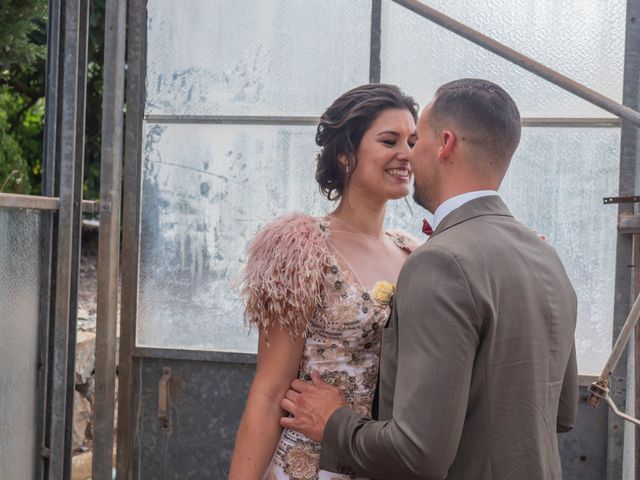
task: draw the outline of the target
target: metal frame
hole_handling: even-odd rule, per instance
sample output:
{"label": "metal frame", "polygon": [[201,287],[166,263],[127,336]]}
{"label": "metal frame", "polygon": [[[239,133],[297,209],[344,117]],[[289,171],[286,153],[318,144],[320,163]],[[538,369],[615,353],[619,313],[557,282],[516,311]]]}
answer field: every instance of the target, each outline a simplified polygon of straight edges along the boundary
{"label": "metal frame", "polygon": [[130,0],[128,5],[127,30],[127,70],[126,87],[127,109],[125,136],[125,154],[123,199],[124,211],[122,229],[122,286],[118,383],[117,469],[117,480],[130,479],[133,471],[134,439],[136,421],[133,409],[134,397],[134,373],[137,363],[133,354],[135,348],[139,253],[142,134],[144,110],[146,63],[146,0]]}
{"label": "metal frame", "polygon": [[[50,408],[48,398],[48,387],[50,358],[49,339],[54,287],[52,283],[52,273],[55,269],[54,243],[55,221],[52,215],[44,215],[42,227],[43,248],[42,259],[42,274],[40,290],[39,323],[39,340],[38,349],[39,353],[38,396],[38,424],[35,466],[35,478],[41,480],[48,472],[49,449],[47,440],[50,428],[49,419]],[[42,193],[47,196],[55,196],[57,134],[59,102],[63,99],[60,93],[62,37],[60,0],[49,0],[48,11],[46,77],[45,126],[43,152],[44,165],[42,180]]]}
{"label": "metal frame", "polygon": [[[82,204],[84,169],[84,159],[87,69],[89,17],[89,0],[79,0],[78,7],[77,62],[76,107],[76,123],[74,135],[75,156],[72,160],[74,173],[73,183],[74,197],[73,209],[70,216],[72,224],[71,249],[71,268],[68,317],[67,382],[65,441],[64,478],[69,480],[71,476],[72,464],[73,421],[75,382],[75,353],[77,334],[78,277],[80,261],[82,221],[83,208]],[[62,158],[61,164],[67,160]]]}
{"label": "metal frame", "polygon": [[[130,0],[128,23],[127,124],[124,181],[123,260],[118,419],[118,479],[129,479],[133,469],[134,439],[136,420],[132,408],[134,404],[134,375],[142,358],[156,358],[251,363],[255,362],[255,355],[223,352],[192,351],[136,347],[136,323],[138,282],[141,185],[142,129],[144,121],[151,123],[249,124],[272,125],[316,125],[317,117],[267,116],[206,116],[144,115],[146,51],[146,9],[144,0]],[[391,0],[425,17],[529,71],[640,127],[640,113],[618,103],[471,29],[414,0]],[[617,128],[621,126],[631,128],[628,123],[623,124],[618,118],[523,118],[523,127],[558,127],[583,128],[598,127]],[[381,0],[372,0],[371,46],[369,76],[371,81],[380,81],[380,46]],[[618,248],[616,302],[617,310],[624,311],[624,305],[618,306],[618,298],[624,287],[621,264],[629,265],[628,256]],[[613,474],[616,465],[621,465],[620,459],[612,458],[607,479],[618,479]],[[595,377],[581,376],[581,385],[589,385]],[[621,165],[621,194],[624,174],[630,169]],[[637,6],[640,0],[627,0]]]}
{"label": "metal frame", "polygon": [[126,0],[108,0],[106,4],[105,21],[105,44],[101,155],[100,217],[98,261],[98,281],[95,365],[94,439],[92,463],[92,478],[99,480],[111,480],[112,474],[117,340],[117,307],[119,268],[121,192],[123,129],[126,20]]}
{"label": "metal frame", "polygon": [[390,0],[472,42],[522,68],[585,100],[603,109],[640,127],[640,112],[619,103],[534,60],[499,42],[429,7],[418,0]]}
{"label": "metal frame", "polygon": [[[634,296],[633,276],[635,272],[636,278],[640,269],[636,266],[634,273],[629,267],[634,261],[632,236],[619,232],[617,244],[615,300],[613,341],[618,337],[631,308]],[[638,109],[640,105],[640,58],[637,54],[637,46],[640,41],[640,26],[637,21],[640,17],[640,0],[627,0],[624,77],[623,84],[623,103],[631,108]],[[621,150],[619,188],[619,196],[636,195],[637,182],[640,171],[640,152],[638,148],[639,130],[627,122],[623,122],[621,134]],[[624,421],[617,416],[609,415],[608,479],[622,478],[622,469],[624,450]],[[627,369],[627,353],[625,352],[612,378],[610,389],[612,399],[621,410],[626,411]],[[640,479],[640,455],[638,451],[640,444],[640,428],[636,427],[635,448],[636,452],[635,465],[636,478]],[[618,208],[619,218],[624,214],[634,214],[634,204],[620,204]],[[636,359],[635,363],[636,379],[640,368],[640,343],[636,341]],[[636,381],[636,406],[640,408],[640,386]],[[636,282],[635,289],[640,288]],[[640,413],[636,409],[635,416]],[[635,331],[640,335],[640,330]]]}
{"label": "metal frame", "polygon": [[182,350],[161,348],[141,347],[134,347],[134,356],[141,358],[155,358],[175,360],[202,361],[224,363],[245,364],[256,365],[257,358],[255,354],[248,353],[215,351],[195,350]]}
{"label": "metal frame", "polygon": [[[42,196],[15,194],[9,194],[0,192],[0,208],[31,209],[45,211],[58,211],[60,202],[58,197],[50,196]],[[99,201],[82,200],[81,204],[83,213],[98,213],[99,209]]]}
{"label": "metal frame", "polygon": [[[162,124],[222,124],[245,125],[285,125],[308,126],[317,126],[321,117],[313,116],[236,116],[226,115],[204,116],[178,115],[148,115],[143,118],[147,123]],[[529,117],[520,119],[523,127],[556,127],[579,128],[620,128],[622,123],[619,118],[595,117],[572,118],[562,117]]]}
{"label": "metal frame", "polygon": [[56,132],[56,178],[58,182],[59,210],[57,218],[57,241],[54,314],[51,335],[51,373],[49,379],[48,403],[51,422],[48,438],[49,460],[47,478],[56,480],[69,477],[71,468],[70,424],[69,420],[73,407],[73,396],[70,390],[69,371],[73,372],[74,344],[70,343],[76,332],[70,332],[70,326],[75,325],[75,303],[77,299],[77,271],[79,256],[79,237],[81,216],[82,182],[82,152],[83,138],[79,138],[79,132],[83,133],[84,92],[86,69],[86,46],[81,50],[81,45],[86,42],[86,30],[88,26],[88,0],[64,0],[60,6],[61,21],[64,25],[63,47],[61,52],[62,68],[57,78],[60,82],[61,102],[56,118],[60,130]]}
{"label": "metal frame", "polygon": [[371,11],[371,26],[370,49],[370,60],[369,83],[376,83],[380,82],[381,74],[381,32],[382,10],[382,0],[372,0]]}

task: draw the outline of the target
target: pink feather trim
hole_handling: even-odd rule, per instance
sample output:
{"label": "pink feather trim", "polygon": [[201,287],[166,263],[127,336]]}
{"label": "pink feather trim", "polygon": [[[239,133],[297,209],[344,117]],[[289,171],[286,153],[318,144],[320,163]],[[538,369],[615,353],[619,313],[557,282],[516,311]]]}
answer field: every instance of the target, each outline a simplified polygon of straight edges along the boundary
{"label": "pink feather trim", "polygon": [[249,326],[257,325],[266,335],[270,326],[278,324],[293,336],[307,336],[309,332],[309,323],[323,303],[323,291],[330,257],[324,229],[321,229],[320,220],[305,214],[295,213],[278,218],[264,227],[256,236],[249,246],[241,294],[245,302],[245,321]]}

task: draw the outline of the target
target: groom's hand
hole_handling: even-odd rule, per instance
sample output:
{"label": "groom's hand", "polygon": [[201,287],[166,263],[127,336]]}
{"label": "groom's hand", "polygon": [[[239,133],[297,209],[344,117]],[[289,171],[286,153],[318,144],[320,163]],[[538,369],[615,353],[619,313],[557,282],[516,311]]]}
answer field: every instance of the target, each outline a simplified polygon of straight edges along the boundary
{"label": "groom's hand", "polygon": [[283,427],[292,429],[302,433],[314,441],[321,442],[323,437],[326,424],[333,413],[339,408],[347,405],[341,390],[321,380],[320,376],[317,372],[312,371],[312,384],[298,380],[294,380],[281,403],[281,407],[294,417],[282,417],[280,422]]}

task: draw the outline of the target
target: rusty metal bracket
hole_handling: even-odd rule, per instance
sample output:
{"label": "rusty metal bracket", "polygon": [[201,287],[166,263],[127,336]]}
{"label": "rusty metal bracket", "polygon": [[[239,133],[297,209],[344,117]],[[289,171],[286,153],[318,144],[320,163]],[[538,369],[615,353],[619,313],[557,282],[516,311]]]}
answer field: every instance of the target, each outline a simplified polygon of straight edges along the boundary
{"label": "rusty metal bracket", "polygon": [[163,367],[163,374],[159,382],[158,393],[158,417],[163,421],[163,431],[170,431],[169,401],[169,383],[171,376],[171,368],[167,367]]}
{"label": "rusty metal bracket", "polygon": [[623,234],[640,234],[640,214],[623,213],[618,216],[618,231]]}
{"label": "rusty metal bracket", "polygon": [[609,394],[609,389],[598,382],[594,382],[588,389],[591,395],[588,401],[590,406],[597,407],[601,398],[609,405],[614,414],[631,423],[640,426],[640,420],[625,413],[619,410],[613,401]]}
{"label": "rusty metal bracket", "polygon": [[603,197],[603,204],[610,204],[633,203],[640,203],[640,196],[622,196],[618,197]]}
{"label": "rusty metal bracket", "polygon": [[100,202],[98,201],[83,200],[82,203],[82,209],[83,213],[89,213],[94,214],[99,212],[100,204]]}

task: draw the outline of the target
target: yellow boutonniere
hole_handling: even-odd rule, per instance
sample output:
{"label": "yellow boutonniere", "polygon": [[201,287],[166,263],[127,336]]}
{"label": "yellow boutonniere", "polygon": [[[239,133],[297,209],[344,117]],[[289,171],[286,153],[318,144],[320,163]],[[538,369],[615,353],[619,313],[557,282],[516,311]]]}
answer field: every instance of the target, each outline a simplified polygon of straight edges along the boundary
{"label": "yellow boutonniere", "polygon": [[390,282],[386,281],[378,281],[373,287],[372,293],[374,300],[378,302],[383,305],[389,305],[391,298],[396,292],[396,285]]}

